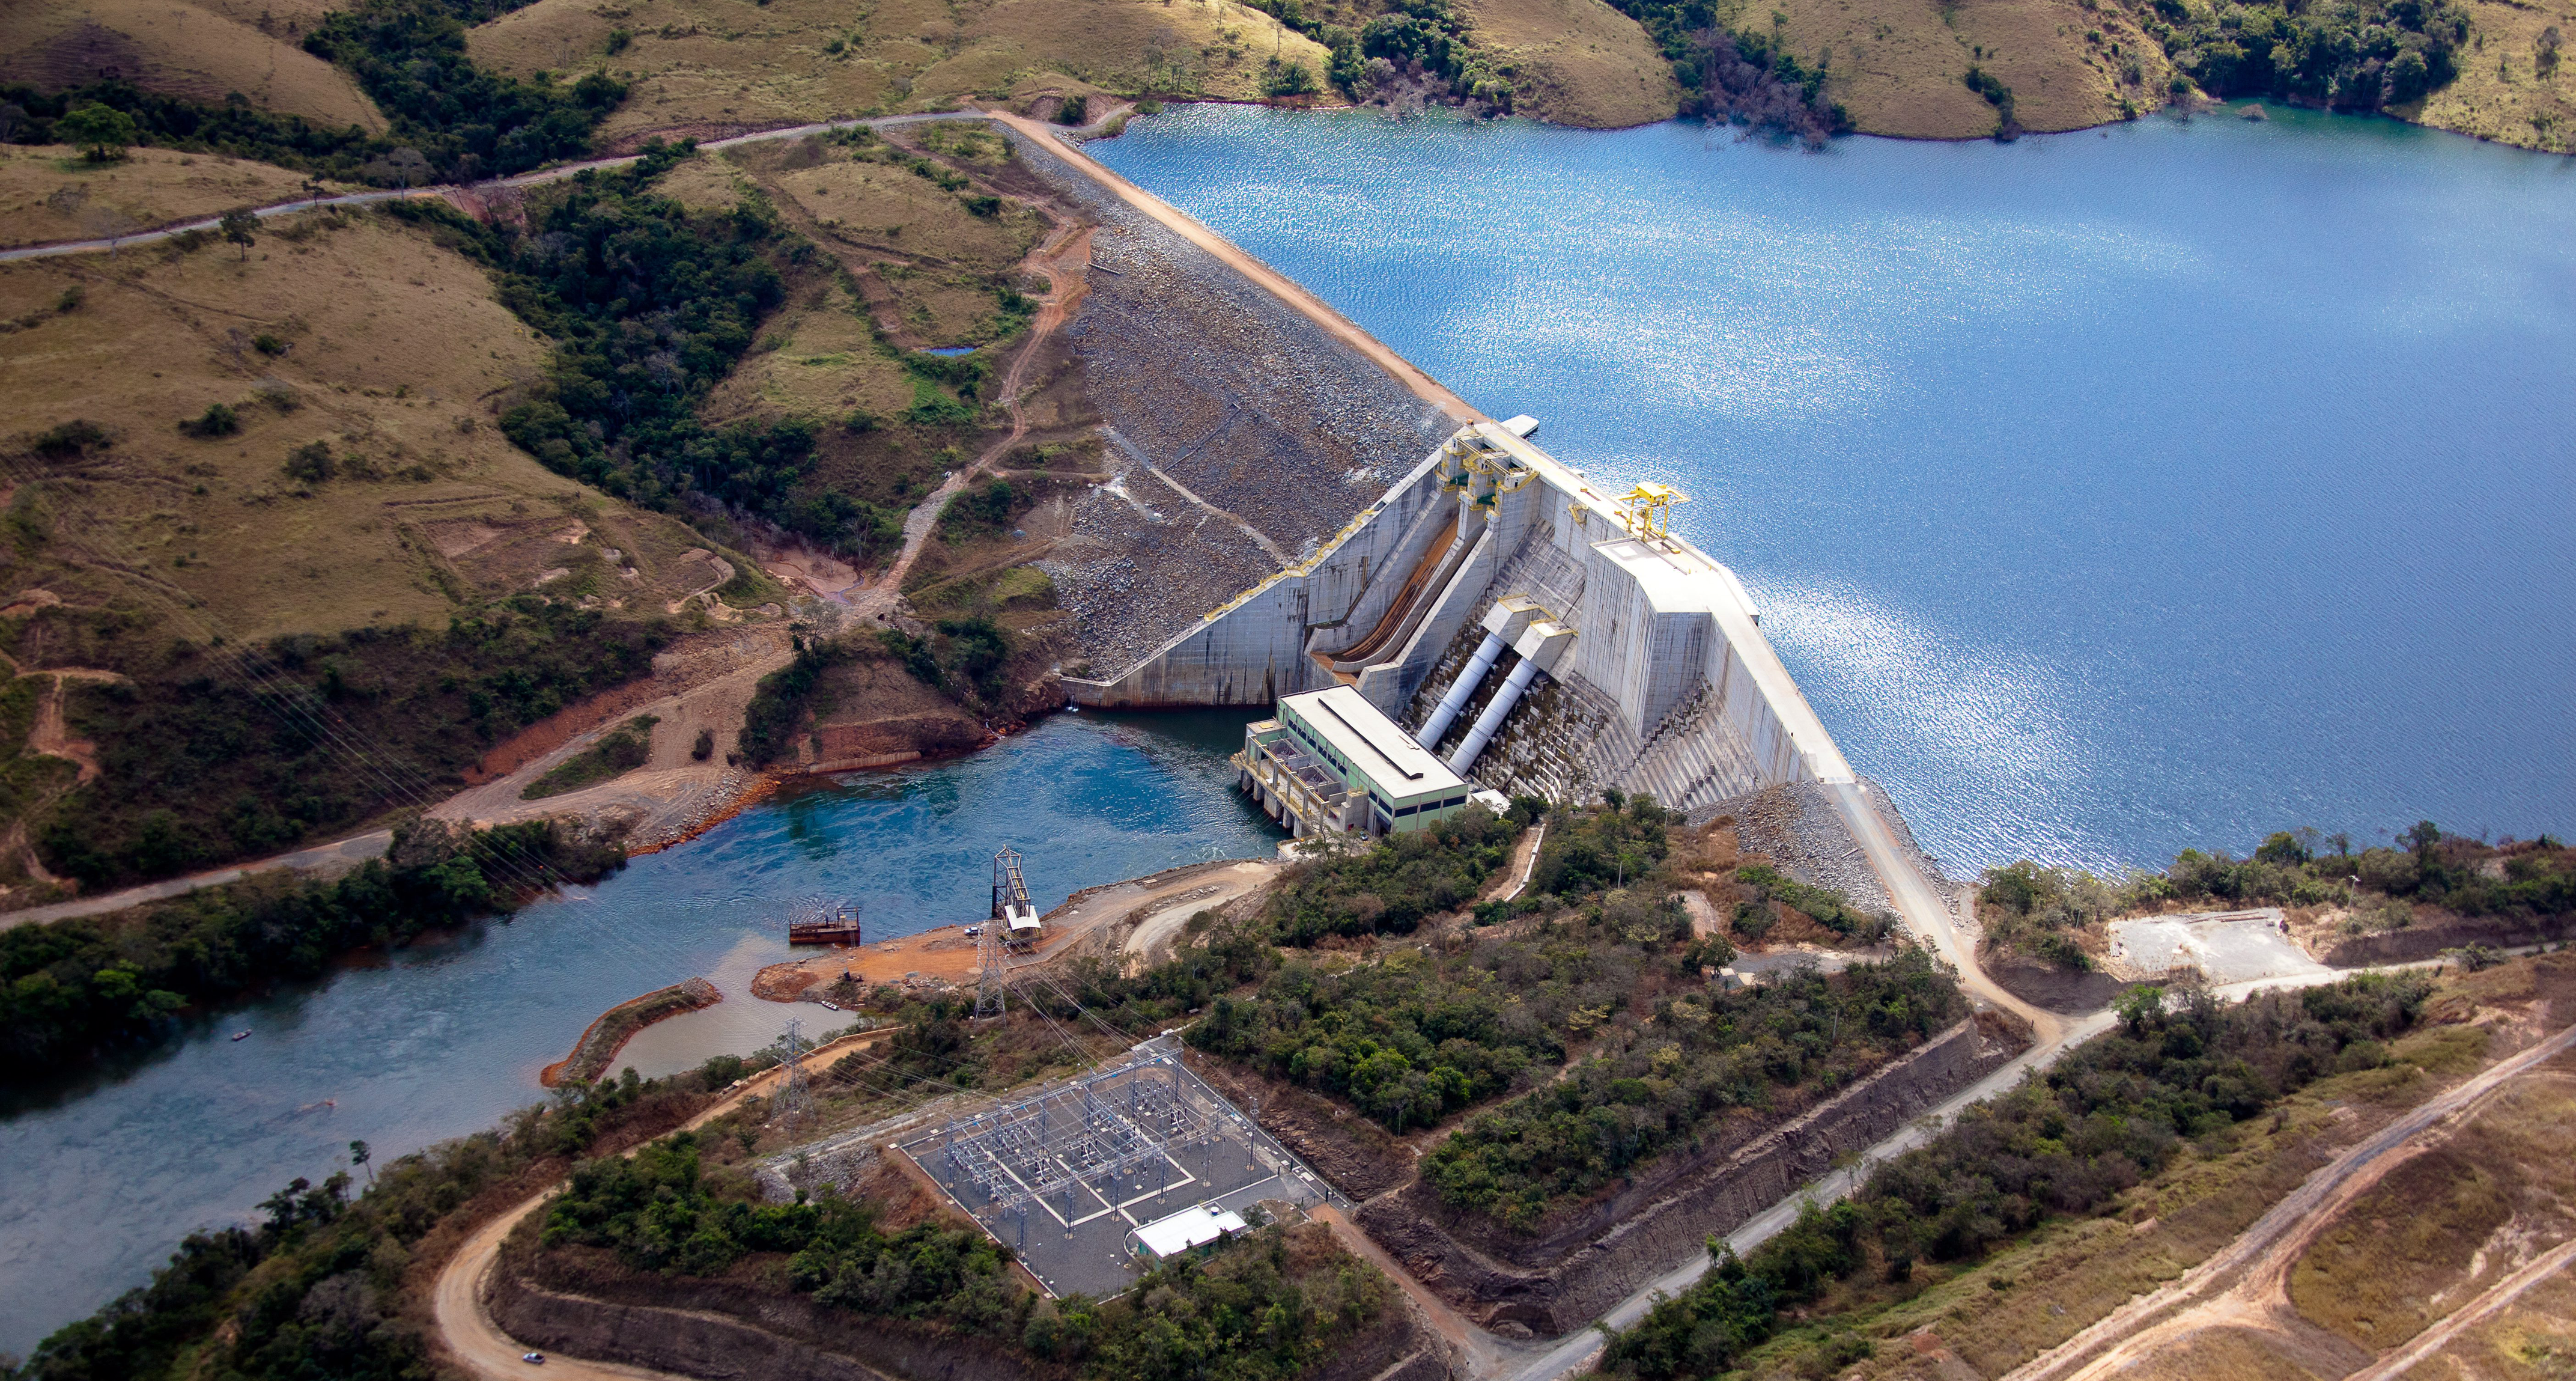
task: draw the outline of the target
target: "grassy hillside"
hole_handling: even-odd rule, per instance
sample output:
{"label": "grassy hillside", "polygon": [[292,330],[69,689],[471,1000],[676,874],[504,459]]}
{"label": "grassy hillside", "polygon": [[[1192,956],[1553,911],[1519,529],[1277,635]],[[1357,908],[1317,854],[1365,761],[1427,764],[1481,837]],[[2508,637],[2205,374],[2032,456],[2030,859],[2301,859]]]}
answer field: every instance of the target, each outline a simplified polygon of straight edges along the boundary
{"label": "grassy hillside", "polygon": [[1617,128],[1669,119],[1677,110],[1680,93],[1659,50],[1636,23],[1600,0],[1460,0],[1470,42],[1514,81],[1514,110],[1540,119],[1582,127]]}
{"label": "grassy hillside", "polygon": [[0,145],[0,247],[97,237],[216,215],[235,206],[268,204],[296,196],[303,179],[291,171],[264,163],[156,149],[137,149],[124,161],[100,165],[79,159],[68,145]]}
{"label": "grassy hillside", "polygon": [[2466,0],[2474,31],[2470,50],[2463,56],[2459,78],[2426,98],[2408,117],[2429,125],[2513,144],[2562,152],[2576,151],[2576,62],[2554,62],[2549,55],[2557,50],[2545,37],[2554,31],[2562,43],[2576,34],[2576,4],[2566,0]]}
{"label": "grassy hillside", "polygon": [[660,130],[753,127],[874,113],[951,108],[968,95],[1002,96],[1033,75],[1055,71],[1107,89],[1235,99],[1259,98],[1265,62],[1275,55],[1321,73],[1329,54],[1268,16],[1228,0],[1090,0],[1074,6],[1047,0],[885,0],[862,11],[826,0],[642,0],[606,6],[587,0],[541,0],[473,31],[470,50],[477,61],[513,75],[580,70],[602,62],[633,83],[632,95],[601,131],[613,141]]}
{"label": "grassy hillside", "polygon": [[333,129],[356,125],[372,133],[383,133],[387,121],[348,73],[303,50],[300,37],[318,18],[318,6],[226,0],[203,6],[180,0],[81,0],[71,3],[0,6],[0,82],[24,82],[50,90],[117,75],[144,88],[214,105],[238,92],[257,108],[302,117]]}

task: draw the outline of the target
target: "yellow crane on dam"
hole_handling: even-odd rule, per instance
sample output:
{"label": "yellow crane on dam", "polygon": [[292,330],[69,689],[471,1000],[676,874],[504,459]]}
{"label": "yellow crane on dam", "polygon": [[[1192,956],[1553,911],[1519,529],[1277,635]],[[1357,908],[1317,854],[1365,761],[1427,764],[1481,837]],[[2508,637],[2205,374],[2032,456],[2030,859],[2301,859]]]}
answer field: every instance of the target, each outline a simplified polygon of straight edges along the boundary
{"label": "yellow crane on dam", "polygon": [[1662,540],[1671,537],[1669,524],[1671,508],[1690,501],[1690,496],[1673,486],[1652,482],[1641,482],[1626,494],[1618,497],[1623,523],[1633,536],[1650,540]]}

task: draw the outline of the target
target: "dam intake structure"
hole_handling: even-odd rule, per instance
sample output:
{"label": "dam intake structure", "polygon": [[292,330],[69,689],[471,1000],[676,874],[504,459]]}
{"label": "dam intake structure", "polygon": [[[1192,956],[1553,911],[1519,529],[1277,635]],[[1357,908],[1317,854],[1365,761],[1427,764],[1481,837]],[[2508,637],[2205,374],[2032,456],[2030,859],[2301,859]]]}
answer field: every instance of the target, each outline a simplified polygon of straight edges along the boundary
{"label": "dam intake structure", "polygon": [[1345,686],[1414,735],[1423,749],[1478,787],[1572,802],[1615,787],[1685,811],[1786,782],[1853,783],[1855,775],[1761,632],[1759,610],[1733,572],[1669,530],[1668,510],[1685,496],[1654,484],[1614,498],[1531,443],[1538,424],[1526,417],[1461,426],[1334,536],[1206,615],[1113,677],[1064,679],[1070,700],[1086,707],[1267,707],[1287,696]]}

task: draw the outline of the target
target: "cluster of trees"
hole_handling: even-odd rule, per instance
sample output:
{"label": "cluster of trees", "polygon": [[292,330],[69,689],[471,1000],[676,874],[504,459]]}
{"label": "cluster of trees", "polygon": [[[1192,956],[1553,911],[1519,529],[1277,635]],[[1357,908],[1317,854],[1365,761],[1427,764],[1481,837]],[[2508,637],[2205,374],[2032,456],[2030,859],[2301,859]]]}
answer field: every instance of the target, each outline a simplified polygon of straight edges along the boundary
{"label": "cluster of trees", "polygon": [[1531,877],[1533,890],[1542,896],[1574,896],[1621,887],[1641,879],[1664,863],[1670,853],[1669,830],[1674,817],[1648,795],[1629,797],[1615,790],[1604,791],[1602,809],[1560,812],[1554,816]]}
{"label": "cluster of trees", "polygon": [[1274,888],[1264,914],[1278,943],[1306,946],[1327,935],[1364,936],[1380,933],[1409,934],[1428,915],[1456,908],[1471,899],[1486,878],[1503,863],[1526,817],[1518,808],[1512,817],[1497,817],[1479,805],[1420,830],[1390,835],[1364,850],[1306,860],[1293,867]]}
{"label": "cluster of trees", "polygon": [[938,620],[927,633],[915,636],[893,628],[877,635],[887,652],[902,661],[911,674],[931,687],[994,709],[1006,689],[1005,678],[1013,645],[1010,634],[985,613]]}
{"label": "cluster of trees", "polygon": [[1656,1000],[1652,1027],[1613,1020],[1615,1009],[1597,1014],[1603,1033],[1598,1049],[1561,1078],[1470,1120],[1424,1157],[1423,1176],[1446,1204],[1520,1230],[1537,1229],[1552,1213],[1596,1195],[1672,1147],[1690,1144],[1736,1109],[1769,1109],[1783,1091],[1830,1092],[1964,1016],[1966,1005],[1950,975],[1922,951],[1910,948],[1884,963],[1855,965],[1841,973],[1795,972],[1749,990],[1670,993]]}
{"label": "cluster of trees", "polygon": [[790,1204],[762,1204],[749,1184],[701,1174],[697,1139],[684,1131],[626,1157],[594,1160],[575,1168],[570,1186],[551,1203],[542,1236],[546,1247],[585,1246],[612,1250],[629,1269],[705,1277],[753,1255],[783,1256],[785,1283],[823,1305],[869,1316],[928,1322],[1002,1342],[1083,1376],[1108,1379],[1222,1375],[1256,1381],[1294,1377],[1324,1360],[1386,1307],[1385,1282],[1333,1245],[1325,1228],[1261,1228],[1209,1261],[1182,1258],[1148,1273],[1119,1299],[1103,1303],[1078,1295],[1047,1301],[1009,1276],[1004,1249],[979,1232],[930,1221],[891,1233],[878,1226],[876,1206],[830,1189]]}
{"label": "cluster of trees", "polygon": [[[66,718],[75,735],[96,742],[102,775],[64,797],[31,831],[48,868],[94,887],[121,885],[280,849],[423,802],[419,793],[453,784],[487,744],[591,694],[650,674],[652,657],[672,636],[661,622],[613,621],[594,611],[520,597],[451,619],[448,629],[362,628],[331,636],[289,635],[250,648],[206,647],[171,640],[148,618],[116,610],[47,609],[16,625],[13,652],[23,666],[66,664],[113,669],[129,681],[75,683],[67,689]],[[378,759],[407,764],[409,783],[390,778]]]}
{"label": "cluster of trees", "polygon": [[2336,5],[2193,3],[2188,0],[2132,0],[2141,27],[2173,56],[2178,93],[2193,84],[2218,97],[2260,96],[2337,109],[2370,110],[2412,102],[2449,83],[2457,74],[2460,50],[2471,41],[2471,21],[2466,7],[2443,0],[2364,0]]}
{"label": "cluster of trees", "polygon": [[1825,138],[1852,128],[1847,112],[1825,96],[1827,69],[1822,59],[1810,67],[1794,56],[1780,30],[1727,29],[1708,0],[1612,0],[1613,7],[1639,22],[1670,63],[1673,77],[1685,90],[1683,114],[1728,121],[1820,144]]}
{"label": "cluster of trees", "polygon": [[278,982],[319,978],[335,959],[359,947],[399,945],[426,930],[453,926],[516,905],[541,881],[591,882],[624,866],[623,850],[580,838],[555,821],[538,821],[467,832],[425,819],[399,827],[387,854],[331,882],[278,871],[100,917],[85,917],[0,930],[0,1077],[0,1081],[31,1078],[63,1068],[108,1044],[162,1038],[184,1009],[220,1005]]}
{"label": "cluster of trees", "polygon": [[[353,1202],[351,1175],[338,1171],[317,1186],[301,1177],[264,1202],[259,1224],[192,1233],[149,1284],[53,1334],[15,1371],[0,1370],[17,1381],[166,1381],[211,1373],[257,1381],[416,1381],[436,1374],[420,1319],[402,1306],[404,1276],[414,1250],[440,1223],[483,1191],[540,1173],[581,1151],[608,1152],[636,1138],[665,1131],[696,1111],[723,1081],[694,1073],[647,1083],[628,1071],[622,1081],[560,1088],[553,1103],[522,1110],[501,1129],[449,1142],[368,1170],[370,1185]],[[365,1142],[350,1146],[352,1167],[368,1164]]]}
{"label": "cluster of trees", "polygon": [[[2121,1004],[2122,1024],[2000,1098],[1978,1105],[1935,1140],[1878,1168],[1855,1198],[1823,1210],[1807,1204],[1796,1225],[1740,1260],[1726,1251],[1694,1287],[1662,1302],[1608,1344],[1600,1370],[1611,1376],[1656,1381],[1725,1374],[1778,1331],[1782,1310],[1814,1300],[1826,1285],[1877,1263],[1892,1281],[1910,1277],[1915,1261],[1971,1259],[2051,1218],[2103,1213],[2121,1192],[2164,1169],[2183,1142],[2255,1116],[2287,1094],[2331,1072],[2376,1067],[2387,1059],[2384,1042],[2415,1025],[2432,987],[2429,979],[2411,975],[2357,977],[2295,994],[2267,992],[2233,1008],[2196,993],[2172,1000],[2156,988],[2138,988]],[[1868,1355],[1869,1341],[1848,1335],[1819,1355],[1829,1372]]]}
{"label": "cluster of trees", "polygon": [[2115,878],[2023,860],[1984,872],[1978,908],[1990,943],[2077,970],[2090,964],[2070,933],[2122,915],[2159,910],[2171,903],[2228,906],[2262,905],[2353,908],[2355,928],[2404,926],[2418,902],[2466,916],[2502,916],[2556,924],[2576,915],[2576,855],[2551,838],[2496,845],[2446,833],[2428,820],[2404,830],[2394,845],[2354,849],[2350,837],[2306,830],[2274,832],[2247,858],[2186,848],[2162,873],[2135,870]]}
{"label": "cluster of trees", "polygon": [[[1393,1131],[1428,1125],[1522,1085],[1524,1070],[1551,1069],[1565,1057],[1546,999],[1530,978],[1571,990],[1573,1001],[1616,995],[1589,991],[1579,980],[1607,977],[1620,966],[1587,963],[1569,954],[1539,955],[1540,976],[1518,971],[1521,954],[1489,944],[1471,958],[1446,961],[1400,951],[1378,962],[1334,974],[1300,958],[1277,970],[1252,998],[1219,997],[1186,1037],[1197,1048],[1341,1098]],[[1507,985],[1498,970],[1510,966],[1518,981]]]}
{"label": "cluster of trees", "polygon": [[332,10],[304,40],[306,50],[347,70],[389,119],[389,133],[374,136],[358,126],[328,129],[300,117],[257,110],[238,92],[216,104],[145,91],[114,77],[51,93],[22,83],[0,87],[0,141],[77,143],[94,158],[115,158],[135,144],[236,156],[345,180],[401,185],[508,175],[590,152],[596,124],[623,101],[628,89],[601,70],[564,82],[543,73],[526,82],[478,67],[466,52],[465,29],[518,6],[493,0],[361,0],[348,8]]}
{"label": "cluster of trees", "polygon": [[331,10],[303,42],[306,50],[347,70],[387,116],[394,140],[417,158],[375,180],[419,180],[413,172],[465,180],[511,174],[590,152],[592,129],[627,96],[627,87],[599,70],[564,84],[543,73],[526,82],[478,67],[467,54],[466,28],[519,6],[492,0],[359,0],[348,8]]}
{"label": "cluster of trees", "polygon": [[738,737],[738,752],[746,763],[765,767],[790,753],[803,715],[825,672],[861,654],[857,644],[839,639],[807,639],[797,634],[795,654],[789,665],[760,679],[746,708],[744,724]]}
{"label": "cluster of trees", "polygon": [[395,202],[388,213],[437,226],[451,243],[493,269],[504,304],[557,344],[545,386],[503,413],[503,432],[549,467],[646,506],[683,511],[696,501],[747,512],[843,554],[886,545],[899,536],[901,514],[812,481],[817,434],[811,422],[792,418],[709,427],[696,416],[699,405],[751,347],[758,322],[784,298],[785,269],[810,257],[812,248],[785,228],[765,200],[752,195],[726,210],[696,210],[650,191],[651,183],[694,152],[693,142],[667,147],[656,142],[637,165],[610,173],[585,172],[531,211],[528,227],[471,221],[440,205]]}
{"label": "cluster of trees", "polygon": [[1892,914],[1865,912],[1840,891],[1799,882],[1766,866],[1752,865],[1737,869],[1733,877],[1740,890],[1750,894],[1737,904],[1730,926],[1736,933],[1757,941],[1776,920],[1775,906],[1796,911],[1844,938],[1863,944],[1881,942],[1894,932],[1896,923]]}

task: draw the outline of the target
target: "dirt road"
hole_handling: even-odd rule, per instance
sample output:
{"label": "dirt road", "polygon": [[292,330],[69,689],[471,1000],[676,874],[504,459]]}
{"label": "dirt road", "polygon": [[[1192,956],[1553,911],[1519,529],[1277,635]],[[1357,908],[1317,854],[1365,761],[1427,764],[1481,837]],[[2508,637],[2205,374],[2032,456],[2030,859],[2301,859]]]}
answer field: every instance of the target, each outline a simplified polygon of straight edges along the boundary
{"label": "dirt road", "polygon": [[[433,1313],[439,1341],[460,1370],[487,1378],[572,1377],[579,1381],[599,1381],[603,1378],[644,1378],[648,1381],[686,1381],[642,1368],[550,1355],[542,1373],[520,1359],[531,1349],[501,1332],[482,1303],[482,1288],[504,1242],[517,1225],[559,1191],[553,1187],[500,1214],[470,1237],[442,1269],[433,1292]],[[684,1124],[694,1129],[774,1087],[785,1071],[771,1070],[746,1081],[743,1087]],[[901,1027],[887,1027],[842,1038],[809,1051],[808,1059],[835,1056],[888,1037]]]}
{"label": "dirt road", "polygon": [[994,469],[1029,432],[1020,397],[1025,390],[1028,370],[1045,341],[1066,321],[1086,290],[1092,228],[1065,222],[1025,258],[1021,267],[1049,281],[1037,315],[1006,371],[999,393],[1011,422],[1009,434],[983,451],[974,462],[947,475],[939,486],[906,516],[901,553],[880,578],[854,587],[840,598],[857,614],[881,619],[894,612],[905,580],[952,498],[980,476]]}
{"label": "dirt road", "polygon": [[2139,1296],[2085,1330],[2008,1374],[2007,1381],[2075,1381],[2104,1376],[2213,1327],[2251,1328],[2271,1333],[2296,1355],[2303,1350],[2350,1346],[2301,1319],[2286,1297],[2290,1270],[2341,1210],[2380,1182],[2390,1170],[2446,1138],[2466,1121],[2482,1102],[2513,1079],[2576,1045],[2574,1024],[2405,1114],[2323,1167],[2272,1207],[2229,1246],[2156,1291]]}

